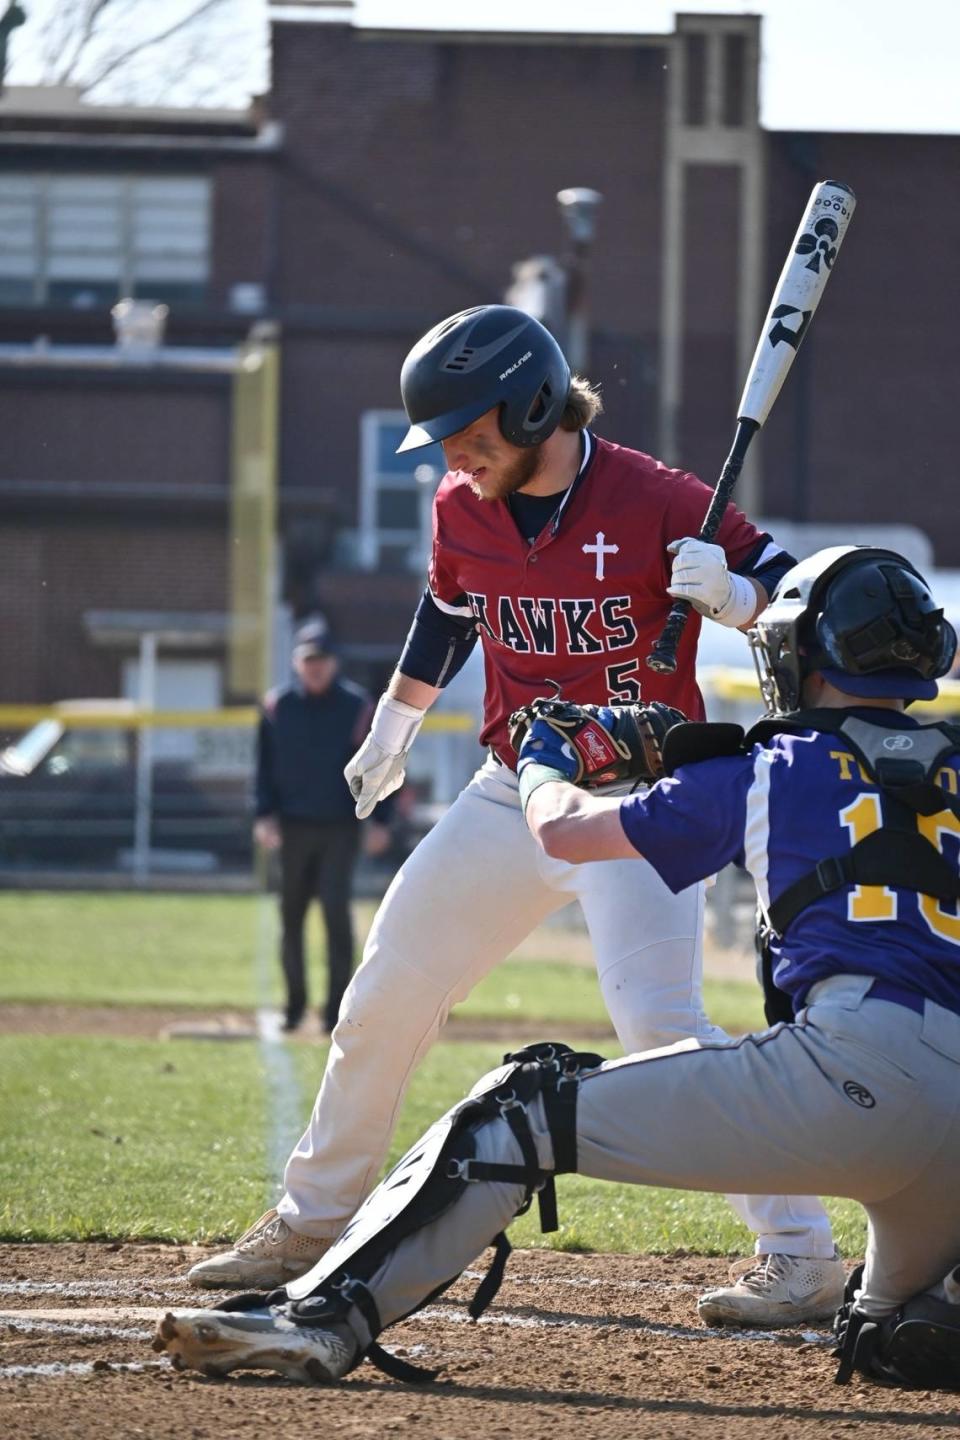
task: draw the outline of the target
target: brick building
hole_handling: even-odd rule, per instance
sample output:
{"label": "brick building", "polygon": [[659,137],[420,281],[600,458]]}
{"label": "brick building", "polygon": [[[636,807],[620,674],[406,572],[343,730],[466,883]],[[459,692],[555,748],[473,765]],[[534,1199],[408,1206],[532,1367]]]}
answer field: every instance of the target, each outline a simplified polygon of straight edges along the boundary
{"label": "brick building", "polygon": [[[734,408],[771,288],[814,180],[830,176],[853,185],[860,204],[831,289],[742,482],[754,514],[848,525],[909,520],[929,534],[938,566],[960,566],[960,526],[953,522],[951,463],[960,443],[960,420],[947,388],[960,360],[960,339],[949,313],[959,235],[958,137],[764,132],[758,122],[759,21],[749,16],[678,16],[671,34],[615,36],[382,32],[356,27],[347,0],[274,4],[272,91],[249,115],[117,112],[61,103],[43,116],[12,92],[0,104],[0,219],[17,217],[19,243],[0,248],[0,493],[7,519],[0,535],[0,602],[15,622],[0,634],[0,699],[47,699],[74,693],[119,693],[124,651],[83,619],[90,612],[224,612],[230,385],[216,370],[72,367],[59,346],[111,347],[108,306],[124,292],[168,302],[170,345],[226,354],[256,319],[276,321],[281,334],[280,512],[286,596],[296,612],[325,607],[368,679],[395,656],[423,577],[424,531],[437,456],[394,457],[400,362],[413,339],[442,314],[504,294],[518,259],[563,253],[555,193],[574,184],[602,192],[590,279],[590,375],[604,384],[604,435],[663,455],[714,478],[731,439]],[[50,338],[44,363],[26,364],[22,353],[41,334]],[[206,653],[215,662],[223,641],[209,626]]]}

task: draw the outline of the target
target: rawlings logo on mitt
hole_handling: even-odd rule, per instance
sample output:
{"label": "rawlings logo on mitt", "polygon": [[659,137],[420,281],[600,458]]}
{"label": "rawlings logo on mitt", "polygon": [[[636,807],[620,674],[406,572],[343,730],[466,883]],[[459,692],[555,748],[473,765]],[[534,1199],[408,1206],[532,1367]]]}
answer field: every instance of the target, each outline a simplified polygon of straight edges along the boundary
{"label": "rawlings logo on mitt", "polygon": [[520,769],[531,763],[554,769],[573,783],[586,788],[598,788],[617,783],[651,783],[663,775],[662,742],[669,728],[687,719],[680,711],[661,703],[604,706],[582,705],[555,697],[539,697],[512,713],[509,722],[509,738],[520,759]]}

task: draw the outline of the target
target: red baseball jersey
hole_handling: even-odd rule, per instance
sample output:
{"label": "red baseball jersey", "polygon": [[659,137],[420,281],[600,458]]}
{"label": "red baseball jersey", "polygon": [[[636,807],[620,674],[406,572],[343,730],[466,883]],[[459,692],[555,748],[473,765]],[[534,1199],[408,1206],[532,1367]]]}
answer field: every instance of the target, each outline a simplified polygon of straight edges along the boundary
{"label": "red baseball jersey", "polygon": [[[504,763],[514,767],[517,759],[507,738],[507,721],[512,710],[549,690],[548,681],[557,681],[565,698],[582,703],[665,701],[696,720],[704,717],[703,701],[694,674],[701,617],[693,610],[679,645],[677,671],[672,675],[658,674],[645,665],[673,602],[667,593],[673,557],[665,549],[671,541],[698,533],[711,499],[711,490],[691,473],[671,469],[648,455],[590,436],[591,451],[556,520],[546,525],[532,546],[522,537],[506,500],[484,501],[476,496],[461,472],[447,473],[437,491],[429,582],[433,598],[445,613],[476,616],[484,652],[486,683],[482,744],[491,746]],[[734,569],[755,549],[763,536],[733,505],[728,506],[717,537]]]}

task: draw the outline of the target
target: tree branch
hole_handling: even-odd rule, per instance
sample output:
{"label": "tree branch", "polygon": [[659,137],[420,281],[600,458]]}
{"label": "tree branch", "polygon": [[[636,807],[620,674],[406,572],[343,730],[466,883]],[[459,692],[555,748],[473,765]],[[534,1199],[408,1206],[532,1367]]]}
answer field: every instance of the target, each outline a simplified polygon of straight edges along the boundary
{"label": "tree branch", "polygon": [[[203,0],[191,10],[164,30],[115,52],[105,60],[93,75],[79,82],[82,92],[86,93],[101,83],[129,60],[149,49],[163,43],[223,5],[226,0]],[[112,0],[94,0],[97,18]],[[92,37],[92,33],[86,38],[85,45]]]}
{"label": "tree branch", "polygon": [[85,13],[75,38],[72,55],[55,78],[55,83],[63,85],[68,83],[72,77],[76,66],[82,57],[83,52],[94,36],[97,21],[102,13],[110,4],[112,0],[88,0]]}

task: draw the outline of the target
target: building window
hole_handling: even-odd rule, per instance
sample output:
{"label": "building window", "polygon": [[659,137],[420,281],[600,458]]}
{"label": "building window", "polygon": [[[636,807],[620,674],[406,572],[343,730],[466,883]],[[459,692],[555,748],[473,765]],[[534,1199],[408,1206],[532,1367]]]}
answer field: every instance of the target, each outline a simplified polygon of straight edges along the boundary
{"label": "building window", "polygon": [[357,533],[357,562],[362,569],[403,570],[420,571],[425,568],[430,552],[432,499],[446,468],[440,444],[397,455],[395,451],[409,425],[403,410],[377,410],[366,412],[361,419],[360,523]]}
{"label": "building window", "polygon": [[77,308],[101,308],[124,295],[178,302],[204,300],[209,272],[211,186],[205,177],[144,178],[135,176],[28,174],[0,174],[0,305],[59,305]]}

